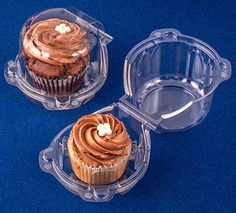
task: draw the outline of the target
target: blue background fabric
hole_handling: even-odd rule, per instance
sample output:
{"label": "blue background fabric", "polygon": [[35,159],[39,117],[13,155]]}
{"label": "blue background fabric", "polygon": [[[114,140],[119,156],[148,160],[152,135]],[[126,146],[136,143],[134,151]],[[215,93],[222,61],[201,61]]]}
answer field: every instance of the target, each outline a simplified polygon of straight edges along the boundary
{"label": "blue background fabric", "polygon": [[[233,70],[236,65],[236,1],[189,1],[121,0],[117,1],[105,0],[61,0],[39,1],[26,0],[22,1],[10,0],[0,2],[0,64],[2,72],[0,76],[0,212],[128,212],[236,212],[236,78],[234,72],[230,80],[222,84],[215,92],[212,108],[207,117],[200,125],[184,132],[157,135],[152,132],[152,147],[150,164],[146,174],[133,190],[124,195],[117,195],[108,203],[93,203],[85,202],[68,191],[52,176],[41,171],[38,164],[38,155],[41,150],[47,147],[53,138],[62,128],[76,120],[81,116],[92,112],[117,101],[124,94],[123,85],[123,67],[124,59],[129,50],[136,44],[147,37],[154,29],[171,27],[179,30],[183,33],[199,38],[214,47],[222,57],[228,58],[232,62]],[[29,16],[47,8],[73,6],[98,19],[103,23],[107,32],[115,38],[109,45],[109,74],[108,79],[104,86],[91,101],[78,109],[67,111],[49,111],[31,102],[15,87],[10,86],[5,82],[3,74],[4,64],[17,54],[19,32],[22,25]]]}

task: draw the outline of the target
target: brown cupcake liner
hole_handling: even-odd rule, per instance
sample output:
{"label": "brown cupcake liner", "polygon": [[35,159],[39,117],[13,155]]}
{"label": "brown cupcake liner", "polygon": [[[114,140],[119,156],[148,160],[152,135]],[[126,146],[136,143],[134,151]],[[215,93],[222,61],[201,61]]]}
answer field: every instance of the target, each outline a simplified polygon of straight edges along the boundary
{"label": "brown cupcake liner", "polygon": [[[129,154],[126,155],[117,163],[113,165],[109,166],[102,166],[96,167],[85,164],[81,159],[77,158],[76,159],[72,157],[73,150],[72,145],[72,143],[69,139],[68,144],[68,149],[72,168],[76,176],[82,181],[89,184],[100,185],[108,184],[112,183],[116,181],[122,176],[125,171],[128,162],[129,156]],[[131,145],[127,148],[129,153],[131,152]]]}
{"label": "brown cupcake liner", "polygon": [[69,76],[66,78],[48,78],[37,75],[34,72],[30,71],[29,70],[29,74],[38,88],[52,95],[64,95],[72,93],[79,89],[82,86],[85,72],[82,72],[81,74],[74,76]]}

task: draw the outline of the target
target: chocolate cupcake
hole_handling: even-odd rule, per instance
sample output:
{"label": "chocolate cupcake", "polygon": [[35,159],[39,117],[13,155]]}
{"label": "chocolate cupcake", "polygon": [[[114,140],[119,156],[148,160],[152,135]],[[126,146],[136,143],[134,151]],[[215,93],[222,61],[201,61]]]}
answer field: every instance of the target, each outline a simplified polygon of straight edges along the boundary
{"label": "chocolate cupcake", "polygon": [[70,137],[68,141],[68,150],[72,168],[76,176],[81,180],[86,183],[99,185],[112,183],[119,179],[123,174],[125,170],[131,150],[131,141],[123,123],[110,114],[92,114],[81,117],[74,125],[70,134]]}
{"label": "chocolate cupcake", "polygon": [[29,73],[38,88],[45,91],[50,94],[55,95],[64,95],[72,93],[79,89],[83,83],[83,79],[86,68],[89,62],[89,44],[86,32],[77,25],[68,21],[55,18],[41,21],[34,24],[23,34],[23,54],[26,60],[26,64],[28,67]]}

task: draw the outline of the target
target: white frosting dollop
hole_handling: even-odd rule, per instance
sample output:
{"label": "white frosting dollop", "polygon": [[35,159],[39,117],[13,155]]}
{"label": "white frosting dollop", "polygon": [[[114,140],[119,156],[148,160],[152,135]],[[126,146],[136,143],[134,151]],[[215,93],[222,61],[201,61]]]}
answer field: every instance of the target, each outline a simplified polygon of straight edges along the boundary
{"label": "white frosting dollop", "polygon": [[71,31],[71,28],[68,26],[64,24],[59,24],[61,25],[57,25],[55,28],[55,31],[57,31],[61,34],[64,34]]}
{"label": "white frosting dollop", "polygon": [[98,135],[102,137],[106,135],[111,135],[112,133],[112,131],[109,123],[103,123],[105,124],[100,124],[97,126],[98,134]]}

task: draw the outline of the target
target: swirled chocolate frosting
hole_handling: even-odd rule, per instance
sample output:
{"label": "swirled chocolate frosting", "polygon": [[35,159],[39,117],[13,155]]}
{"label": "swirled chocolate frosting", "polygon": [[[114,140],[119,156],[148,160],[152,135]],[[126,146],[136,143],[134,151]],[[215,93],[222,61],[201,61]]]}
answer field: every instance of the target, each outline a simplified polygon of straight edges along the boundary
{"label": "swirled chocolate frosting", "polygon": [[[75,63],[78,59],[88,55],[89,47],[87,36],[86,32],[77,25],[68,21],[54,18],[54,19],[43,20],[32,25],[30,27],[23,36],[23,48],[26,54],[31,57],[36,58],[40,60],[49,64],[56,65],[70,64]],[[62,25],[66,30],[63,33],[59,30]]]}
{"label": "swirled chocolate frosting", "polygon": [[[124,125],[124,124],[112,115],[110,114],[90,114],[92,115],[87,115],[80,118],[73,127],[72,132],[71,130],[70,138],[73,142],[73,148],[79,158],[86,164],[93,166],[106,166],[113,165],[117,162],[121,160],[123,156],[129,154],[129,148],[131,144],[131,141]],[[111,132],[109,135],[99,136],[97,128],[99,124],[104,124],[107,123],[110,125]]]}

